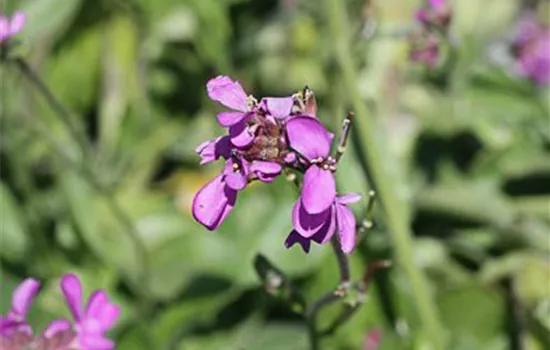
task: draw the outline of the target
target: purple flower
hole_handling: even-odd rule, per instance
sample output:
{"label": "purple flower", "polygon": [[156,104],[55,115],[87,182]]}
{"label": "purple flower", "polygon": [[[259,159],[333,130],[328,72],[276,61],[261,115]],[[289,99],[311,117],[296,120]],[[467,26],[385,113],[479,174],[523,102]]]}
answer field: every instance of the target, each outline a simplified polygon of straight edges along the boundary
{"label": "purple flower", "polygon": [[452,12],[450,7],[445,0],[428,0],[428,6],[423,8],[418,9],[415,13],[416,20],[426,27],[436,27],[441,29],[445,29],[449,26],[452,16]]}
{"label": "purple flower", "polygon": [[[66,274],[61,281],[61,288],[73,317],[75,324],[74,328],[77,338],[78,348],[82,350],[107,350],[114,349],[114,342],[105,337],[105,333],[113,327],[114,323],[118,320],[120,313],[119,307],[111,303],[105,291],[101,290],[94,291],[90,297],[85,307],[82,303],[82,290],[81,283],[78,277],[72,274]],[[70,326],[70,322],[64,320],[60,320],[49,326],[51,335],[67,330]]]}
{"label": "purple flower", "polygon": [[439,39],[435,36],[419,36],[413,38],[411,51],[410,52],[410,57],[411,61],[424,64],[429,67],[432,68],[436,67],[439,61]]}
{"label": "purple flower", "polygon": [[18,33],[23,29],[25,20],[25,15],[21,12],[17,12],[12,16],[11,20],[7,17],[1,14],[0,15],[0,44],[12,37]]}
{"label": "purple flower", "polygon": [[519,74],[532,80],[540,85],[548,85],[550,82],[550,30],[541,25],[533,14],[525,13],[520,20],[516,32],[516,36],[513,45],[513,49],[516,59],[516,68]]}
{"label": "purple flower", "polygon": [[332,134],[328,132],[319,120],[308,116],[299,116],[291,119],[287,122],[286,127],[287,135],[291,148],[297,152],[309,162],[310,164],[304,175],[304,181],[301,193],[301,200],[306,211],[311,214],[317,214],[325,211],[334,201],[336,194],[336,186],[333,171],[335,171],[334,162],[329,155],[331,142],[333,138]]}
{"label": "purple flower", "polygon": [[285,242],[285,246],[288,248],[298,242],[306,253],[310,251],[311,240],[321,244],[328,242],[332,237],[337,229],[340,243],[343,251],[348,254],[352,252],[355,246],[356,232],[356,221],[353,213],[346,205],[360,201],[360,195],[353,193],[349,193],[335,198],[334,202],[323,212],[316,214],[310,214],[305,210],[301,199],[296,202],[293,209],[293,222],[294,230],[290,233]]}
{"label": "purple flower", "polygon": [[194,198],[192,206],[192,213],[194,218],[210,230],[214,230],[220,226],[223,221],[234,207],[237,197],[238,192],[244,189],[250,180],[258,179],[263,182],[271,182],[282,170],[282,166],[276,163],[263,161],[254,161],[251,163],[240,156],[236,155],[229,158],[226,163],[222,173],[209,182],[198,192]]}
{"label": "purple flower", "polygon": [[12,304],[9,313],[5,316],[0,316],[0,336],[7,336],[17,331],[22,331],[26,333],[32,334],[32,330],[27,324],[25,320],[26,316],[31,304],[40,288],[40,283],[36,280],[31,278],[27,278],[16,288],[12,296]]}

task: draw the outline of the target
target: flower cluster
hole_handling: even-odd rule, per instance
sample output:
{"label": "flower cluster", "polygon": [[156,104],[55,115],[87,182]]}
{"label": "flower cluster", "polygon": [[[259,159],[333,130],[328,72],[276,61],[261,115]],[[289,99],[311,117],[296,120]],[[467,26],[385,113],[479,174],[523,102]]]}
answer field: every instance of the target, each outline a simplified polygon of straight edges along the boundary
{"label": "flower cluster", "polygon": [[218,76],[207,83],[207,96],[232,110],[220,112],[217,116],[218,123],[227,129],[227,134],[201,144],[195,149],[201,158],[201,166],[222,158],[225,164],[221,173],[199,190],[193,201],[192,212],[195,219],[211,231],[218,228],[233,208],[239,192],[254,180],[270,184],[285,169],[304,174],[300,197],[295,203],[292,215],[294,229],[286,240],[285,245],[289,247],[296,243],[300,244],[304,251],[308,252],[312,241],[322,244],[328,242],[337,230],[344,253],[350,253],[355,246],[356,223],[354,215],[347,205],[359,200],[359,195],[353,194],[337,196],[334,174],[337,168],[337,158],[330,153],[333,136],[316,117],[316,106],[312,91],[308,89],[288,97],[269,97],[258,100],[252,96],[248,96],[240,84],[226,76]]}
{"label": "flower cluster", "polygon": [[7,17],[0,13],[0,45],[8,41],[12,37],[18,33],[23,29],[25,18],[24,14],[20,12],[16,12],[11,19]]}
{"label": "flower cluster", "polygon": [[452,11],[450,6],[443,0],[428,0],[428,6],[418,9],[415,13],[415,19],[420,25],[420,30],[412,34],[409,39],[411,43],[410,58],[413,62],[422,63],[433,69],[439,62],[441,41],[441,36],[447,34],[452,18]]}
{"label": "flower cluster", "polygon": [[0,317],[0,348],[4,350],[36,349],[51,350],[107,350],[114,349],[114,343],[109,339],[105,337],[105,333],[112,328],[120,313],[119,307],[110,302],[104,290],[96,290],[90,297],[85,307],[82,303],[82,287],[79,278],[72,274],[66,274],[62,279],[60,285],[68,306],[75,322],[63,319],[52,321],[43,331],[40,335],[34,335],[32,329],[26,322],[26,316],[33,300],[36,296],[40,288],[40,284],[37,280],[30,278],[23,281],[16,289],[13,294],[11,308],[8,314]]}
{"label": "flower cluster", "polygon": [[512,47],[512,51],[515,58],[516,69],[520,75],[528,78],[540,85],[548,85],[550,82],[550,29],[542,25],[537,19],[534,14],[526,13],[519,20]]}

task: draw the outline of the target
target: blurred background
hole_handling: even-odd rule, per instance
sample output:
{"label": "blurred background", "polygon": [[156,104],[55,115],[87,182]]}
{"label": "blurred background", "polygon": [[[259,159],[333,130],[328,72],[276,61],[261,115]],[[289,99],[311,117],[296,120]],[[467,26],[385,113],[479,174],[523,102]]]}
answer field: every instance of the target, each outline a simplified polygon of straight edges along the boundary
{"label": "blurred background", "polygon": [[[190,204],[195,192],[221,169],[219,163],[201,168],[194,146],[223,132],[214,119],[220,108],[206,97],[205,83],[219,73],[241,81],[247,92],[259,96],[287,96],[308,85],[316,94],[320,118],[335,132],[351,108],[349,90],[337,64],[335,27],[330,24],[331,9],[321,0],[16,0],[2,3],[4,13],[23,10],[28,20],[13,54],[24,58],[69,112],[63,121],[33,82],[12,62],[1,63],[1,181],[0,312],[8,312],[12,290],[24,278],[32,275],[45,283],[29,317],[37,328],[68,314],[58,288],[59,278],[69,270],[81,276],[87,292],[104,287],[124,311],[113,335],[119,349],[263,349],[308,349],[304,319],[283,302],[268,295],[254,271],[253,257],[260,252],[291,278],[310,301],[338,285],[338,269],[330,247],[317,247],[307,256],[296,246],[287,251],[282,244],[291,227],[291,210],[297,191],[282,176],[270,186],[251,185],[239,196],[238,205],[218,231],[209,232],[191,218]],[[449,341],[448,349],[550,349],[550,122],[548,89],[516,74],[510,47],[519,14],[530,8],[548,25],[549,1],[459,0],[450,2],[453,12],[447,47],[442,45],[437,66],[431,67],[409,60],[415,9],[425,4],[415,0],[352,0],[339,2],[347,13],[356,87],[368,109],[377,138],[365,139],[358,128],[337,174],[340,189],[365,194],[371,189],[363,163],[364,145],[376,144],[395,193],[409,208],[414,268],[422,270]],[[330,337],[323,340],[324,349],[364,349],[368,334],[381,331],[380,349],[429,349],[430,334],[421,326],[410,284],[399,263],[376,275],[362,308]],[[380,205],[375,208],[374,227],[363,237],[351,258],[353,277],[359,278],[370,261],[398,258]],[[319,316],[321,325],[335,315],[338,309],[330,307]],[[357,216],[365,209],[356,204]]]}

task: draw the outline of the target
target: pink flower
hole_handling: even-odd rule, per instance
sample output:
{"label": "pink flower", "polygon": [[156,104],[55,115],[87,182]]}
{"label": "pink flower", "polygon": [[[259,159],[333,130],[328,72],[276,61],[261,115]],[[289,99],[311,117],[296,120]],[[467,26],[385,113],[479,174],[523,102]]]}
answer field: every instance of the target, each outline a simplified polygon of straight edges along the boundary
{"label": "pink flower", "polygon": [[[76,333],[77,343],[80,350],[107,350],[114,349],[114,342],[105,337],[105,333],[112,328],[115,323],[118,319],[120,314],[120,308],[110,302],[106,292],[102,290],[97,290],[92,293],[85,307],[82,303],[82,288],[81,283],[78,277],[72,274],[66,274],[61,281],[61,288],[73,317],[75,324],[74,329]],[[54,334],[59,331],[63,331],[70,327],[69,321],[60,320],[53,325],[51,333]]]}
{"label": "pink flower", "polygon": [[25,16],[22,12],[17,12],[12,16],[11,20],[7,17],[1,14],[0,15],[0,44],[1,44],[20,32],[24,28]]}
{"label": "pink flower", "polygon": [[550,30],[537,21],[536,17],[532,14],[526,12],[521,18],[518,24],[513,45],[513,49],[516,59],[515,65],[519,75],[526,77],[530,79],[539,85],[548,85],[550,82]]}
{"label": "pink flower", "polygon": [[441,29],[446,29],[449,25],[452,18],[452,11],[450,7],[445,0],[428,0],[428,6],[418,9],[415,13],[415,19],[419,22],[426,27],[435,27]]}
{"label": "pink flower", "polygon": [[5,336],[21,330],[32,335],[32,330],[25,321],[26,315],[32,302],[36,296],[40,288],[40,283],[36,280],[31,278],[27,278],[16,288],[12,296],[12,304],[9,313],[5,316],[0,316],[0,336]]}

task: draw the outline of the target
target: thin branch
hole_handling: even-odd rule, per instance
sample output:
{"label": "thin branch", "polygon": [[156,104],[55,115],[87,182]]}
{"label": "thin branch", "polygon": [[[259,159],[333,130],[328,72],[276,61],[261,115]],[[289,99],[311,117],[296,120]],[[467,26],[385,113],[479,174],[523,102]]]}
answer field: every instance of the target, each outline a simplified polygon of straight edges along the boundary
{"label": "thin branch", "polygon": [[337,163],[345,152],[347,144],[350,134],[351,123],[354,115],[353,112],[349,112],[346,118],[344,119],[341,131],[339,136],[339,140],[337,149],[334,157],[336,162]]}

